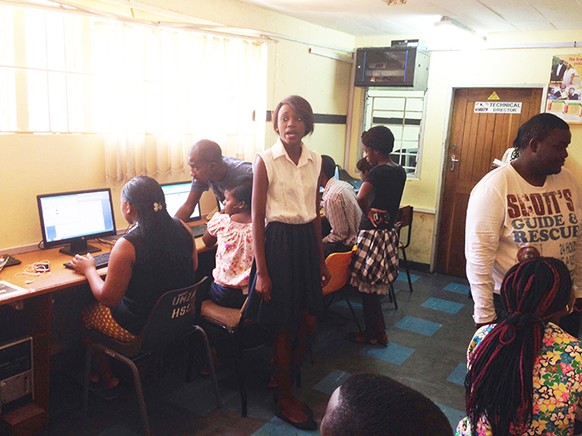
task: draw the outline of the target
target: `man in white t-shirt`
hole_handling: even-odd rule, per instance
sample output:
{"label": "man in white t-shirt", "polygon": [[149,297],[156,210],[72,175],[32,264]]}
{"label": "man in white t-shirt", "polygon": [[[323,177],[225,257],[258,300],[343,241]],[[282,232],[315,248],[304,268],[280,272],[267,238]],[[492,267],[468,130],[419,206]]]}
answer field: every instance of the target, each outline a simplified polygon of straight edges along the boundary
{"label": "man in white t-shirt", "polygon": [[[490,172],[474,187],[469,200],[466,222],[465,254],[467,261],[467,274],[474,302],[474,320],[477,327],[494,322],[501,316],[499,290],[502,279],[509,268],[522,259],[533,256],[555,257],[564,261],[573,275],[578,308],[582,307],[582,237],[578,238],[582,216],[582,195],[572,174],[562,167],[568,155],[567,150],[571,137],[568,124],[554,114],[544,113],[533,117],[520,127],[514,145],[518,147],[520,154],[517,159]],[[561,326],[576,337],[579,326],[578,312],[562,319]]]}

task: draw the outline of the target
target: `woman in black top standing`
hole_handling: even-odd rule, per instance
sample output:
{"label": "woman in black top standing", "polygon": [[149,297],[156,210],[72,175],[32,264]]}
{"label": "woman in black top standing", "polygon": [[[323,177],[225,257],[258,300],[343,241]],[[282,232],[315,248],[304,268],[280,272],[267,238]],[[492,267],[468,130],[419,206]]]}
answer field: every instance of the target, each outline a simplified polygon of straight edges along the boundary
{"label": "woman in black top standing", "polygon": [[390,285],[398,276],[398,237],[393,228],[395,218],[398,212],[406,178],[406,171],[391,159],[390,155],[394,145],[394,136],[386,126],[375,126],[362,134],[362,147],[368,162],[372,168],[366,175],[357,197],[363,215],[357,240],[357,250],[352,261],[352,269],[350,283],[362,293],[365,327],[365,331],[350,333],[347,339],[360,343],[387,345],[388,341],[379,296],[388,294]]}

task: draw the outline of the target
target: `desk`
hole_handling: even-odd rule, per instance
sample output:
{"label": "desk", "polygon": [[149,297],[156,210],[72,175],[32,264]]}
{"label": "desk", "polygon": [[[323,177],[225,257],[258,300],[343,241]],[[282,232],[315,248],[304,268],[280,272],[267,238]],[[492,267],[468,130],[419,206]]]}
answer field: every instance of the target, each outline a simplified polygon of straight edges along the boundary
{"label": "desk", "polygon": [[[0,299],[0,343],[9,342],[24,336],[33,336],[34,390],[34,403],[45,411],[44,419],[48,418],[51,345],[52,297],[53,292],[86,284],[87,280],[84,276],[64,267],[64,263],[71,260],[71,256],[62,253],[57,248],[23,253],[16,255],[23,263],[3,269],[0,273],[0,280],[4,280],[26,289],[30,289],[30,293]],[[38,276],[22,274],[26,265],[45,260],[50,261],[51,272],[42,274]],[[207,252],[213,259],[214,255],[213,247],[206,247],[199,236],[196,240],[197,251],[201,254]],[[100,248],[105,252],[110,250],[111,246],[93,240],[91,244]],[[98,269],[100,276],[106,276],[107,268]]]}

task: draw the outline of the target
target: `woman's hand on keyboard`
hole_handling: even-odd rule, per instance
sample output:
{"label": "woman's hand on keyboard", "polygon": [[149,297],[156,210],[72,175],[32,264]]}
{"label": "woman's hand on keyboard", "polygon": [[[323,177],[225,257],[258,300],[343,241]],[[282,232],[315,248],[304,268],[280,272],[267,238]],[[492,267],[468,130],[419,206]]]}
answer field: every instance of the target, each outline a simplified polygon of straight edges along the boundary
{"label": "woman's hand on keyboard", "polygon": [[91,268],[96,269],[95,261],[89,252],[86,256],[79,255],[79,254],[75,255],[71,261],[71,263],[75,271],[84,275],[86,275],[87,271],[91,269]]}

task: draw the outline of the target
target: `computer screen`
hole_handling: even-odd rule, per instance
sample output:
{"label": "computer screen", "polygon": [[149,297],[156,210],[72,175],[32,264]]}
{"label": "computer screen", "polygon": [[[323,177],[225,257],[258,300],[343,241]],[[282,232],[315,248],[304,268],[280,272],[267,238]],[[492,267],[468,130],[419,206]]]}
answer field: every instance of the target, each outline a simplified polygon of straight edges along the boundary
{"label": "computer screen", "polygon": [[61,245],[70,244],[60,249],[61,252],[72,255],[98,251],[101,249],[87,245],[87,240],[107,236],[115,235],[116,231],[111,193],[110,188],[37,195],[37,201],[44,247],[49,248]]}
{"label": "computer screen", "polygon": [[[191,190],[191,182],[186,182],[170,183],[161,185],[162,189],[164,192],[167,210],[170,216],[174,216],[187,199]],[[187,221],[193,221],[201,218],[200,205],[197,203],[193,212]]]}

